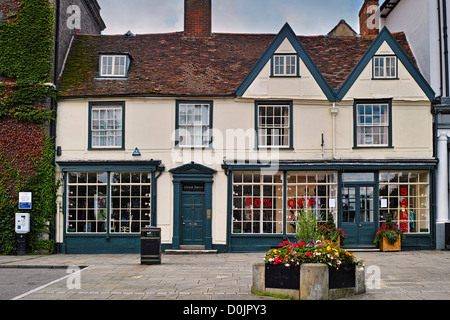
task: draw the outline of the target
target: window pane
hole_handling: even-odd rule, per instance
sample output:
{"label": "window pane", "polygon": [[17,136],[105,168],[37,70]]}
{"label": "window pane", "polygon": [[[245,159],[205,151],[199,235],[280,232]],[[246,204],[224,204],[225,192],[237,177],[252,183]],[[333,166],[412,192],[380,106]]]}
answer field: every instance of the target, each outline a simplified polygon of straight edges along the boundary
{"label": "window pane", "polygon": [[[384,223],[388,214],[391,214],[394,223],[405,233],[430,233],[430,227],[429,194],[428,171],[412,171],[410,172],[384,172],[380,173],[380,197],[381,201],[380,214],[380,225]],[[419,178],[422,175],[427,178],[422,182]]]}
{"label": "window pane", "polygon": [[232,232],[236,234],[246,233],[261,234],[279,234],[283,232],[283,188],[280,172],[274,176],[266,175],[261,176],[260,172],[246,172],[244,173],[233,173],[233,203],[232,226]]}
{"label": "window pane", "polygon": [[209,143],[209,112],[210,104],[198,104],[194,105],[186,104],[179,104],[179,146],[207,146]]}
{"label": "window pane", "polygon": [[91,140],[92,147],[122,147],[122,107],[102,106],[94,106],[92,109],[91,131],[92,141]]}
{"label": "window pane", "polygon": [[258,146],[289,146],[290,125],[289,116],[289,106],[258,106],[258,113],[259,117],[258,122]]}

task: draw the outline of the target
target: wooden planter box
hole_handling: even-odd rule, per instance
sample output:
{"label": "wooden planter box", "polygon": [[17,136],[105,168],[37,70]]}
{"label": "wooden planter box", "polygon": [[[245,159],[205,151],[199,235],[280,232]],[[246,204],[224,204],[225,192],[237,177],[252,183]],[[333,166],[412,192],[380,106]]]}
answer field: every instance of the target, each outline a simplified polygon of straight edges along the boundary
{"label": "wooden planter box", "polygon": [[260,263],[253,265],[253,277],[252,292],[266,292],[274,294],[280,294],[292,296],[295,300],[330,300],[337,299],[357,294],[365,293],[365,275],[364,268],[353,265],[343,265],[338,270],[325,264],[316,263],[306,264],[302,264],[301,266],[287,267],[283,265],[275,265]]}
{"label": "wooden planter box", "polygon": [[384,239],[383,237],[383,241],[379,243],[379,247],[381,251],[387,252],[394,251],[401,251],[401,237],[399,236],[397,241],[393,244],[390,244],[385,237]]}

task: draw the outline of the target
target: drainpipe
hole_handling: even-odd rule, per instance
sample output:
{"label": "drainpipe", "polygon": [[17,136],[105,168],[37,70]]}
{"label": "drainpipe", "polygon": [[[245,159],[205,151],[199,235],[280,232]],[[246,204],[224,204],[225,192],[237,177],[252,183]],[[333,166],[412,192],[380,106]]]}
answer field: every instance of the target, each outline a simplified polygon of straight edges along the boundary
{"label": "drainpipe", "polygon": [[439,51],[440,71],[440,97],[444,96],[443,95],[443,67],[442,48],[442,35],[441,28],[442,30],[441,13],[441,4],[440,6],[441,0],[437,0],[438,20],[439,40]]}
{"label": "drainpipe", "polygon": [[444,27],[443,25],[444,41],[444,49],[445,77],[445,83],[446,89],[445,94],[447,98],[449,95],[450,88],[449,87],[449,67],[448,46],[448,34],[447,13],[447,5],[446,0],[443,0],[443,4],[442,8],[443,12],[443,21]]}
{"label": "drainpipe", "polygon": [[332,158],[335,159],[336,159],[336,117],[339,111],[339,109],[336,105],[334,101],[333,104],[331,108],[330,107],[330,112],[332,116]]}

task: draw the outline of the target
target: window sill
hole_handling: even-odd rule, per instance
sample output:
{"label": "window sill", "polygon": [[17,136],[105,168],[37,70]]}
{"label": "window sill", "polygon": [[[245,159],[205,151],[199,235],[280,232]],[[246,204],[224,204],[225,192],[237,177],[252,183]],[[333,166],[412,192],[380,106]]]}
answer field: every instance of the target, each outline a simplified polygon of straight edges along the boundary
{"label": "window sill", "polygon": [[371,81],[372,80],[401,80],[397,77],[393,78],[380,78],[372,77]]}
{"label": "window sill", "polygon": [[301,76],[299,75],[271,75],[270,78],[301,78]]}
{"label": "window sill", "polygon": [[93,148],[91,147],[86,150],[91,151],[123,151],[126,149],[122,147],[118,148],[111,148],[113,147],[109,148],[108,147],[102,148]]}
{"label": "window sill", "polygon": [[394,149],[394,146],[355,146],[353,147],[351,148],[353,149]]}
{"label": "window sill", "polygon": [[128,80],[128,76],[95,76],[94,79],[97,80]]}

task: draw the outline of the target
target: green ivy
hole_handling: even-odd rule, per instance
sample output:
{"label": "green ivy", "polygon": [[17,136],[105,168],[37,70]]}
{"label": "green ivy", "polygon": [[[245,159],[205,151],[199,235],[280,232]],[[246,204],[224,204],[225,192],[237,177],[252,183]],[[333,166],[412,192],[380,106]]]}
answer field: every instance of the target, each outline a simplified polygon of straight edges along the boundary
{"label": "green ivy", "polygon": [[25,179],[13,165],[14,159],[9,161],[0,151],[0,163],[3,169],[0,173],[0,231],[0,254],[12,255],[17,254],[17,237],[14,226],[15,214],[18,210],[18,194],[23,191],[32,192],[32,209],[27,211],[30,213],[30,228],[31,232],[27,235],[27,252],[36,253],[44,253],[48,254],[53,253],[54,247],[54,240],[50,239],[45,239],[44,234],[49,234],[51,229],[54,228],[54,214],[56,205],[57,189],[61,186],[59,182],[55,180],[55,169],[52,163],[54,152],[54,146],[50,139],[46,138],[45,144],[43,147],[42,157],[38,159],[33,159],[33,174]]}
{"label": "green ivy", "polygon": [[0,87],[1,98],[0,103],[0,116],[12,116],[20,120],[36,123],[43,123],[51,118],[52,113],[45,108],[45,102],[48,97],[55,97],[54,87],[45,85],[51,78],[52,53],[54,44],[53,37],[53,28],[54,22],[53,9],[48,0],[23,0],[18,13],[15,17],[6,20],[0,27],[0,75],[14,80],[15,84],[9,87],[3,83]]}
{"label": "green ivy", "polygon": [[[54,85],[46,84],[51,81],[51,75],[54,43],[53,38],[54,16],[54,9],[48,0],[22,0],[17,14],[6,17],[5,22],[0,25],[0,75],[5,79],[0,85],[0,117],[9,117],[31,123],[44,124],[52,118],[52,113],[47,106],[50,98],[56,96]],[[27,251],[33,253],[52,253],[54,249],[54,240],[45,238],[44,234],[49,234],[54,226],[54,217],[57,189],[58,185],[55,181],[55,169],[53,164],[54,146],[50,139],[46,138],[44,144],[35,148],[42,148],[41,156],[32,160],[31,175],[22,173],[14,167],[14,162],[22,160],[5,156],[0,149],[0,254],[17,254],[17,236],[14,230],[15,213],[18,212],[18,194],[22,191],[33,192],[33,207],[30,211],[31,221],[31,232],[27,235],[28,241]],[[16,157],[25,155],[17,154]]]}

